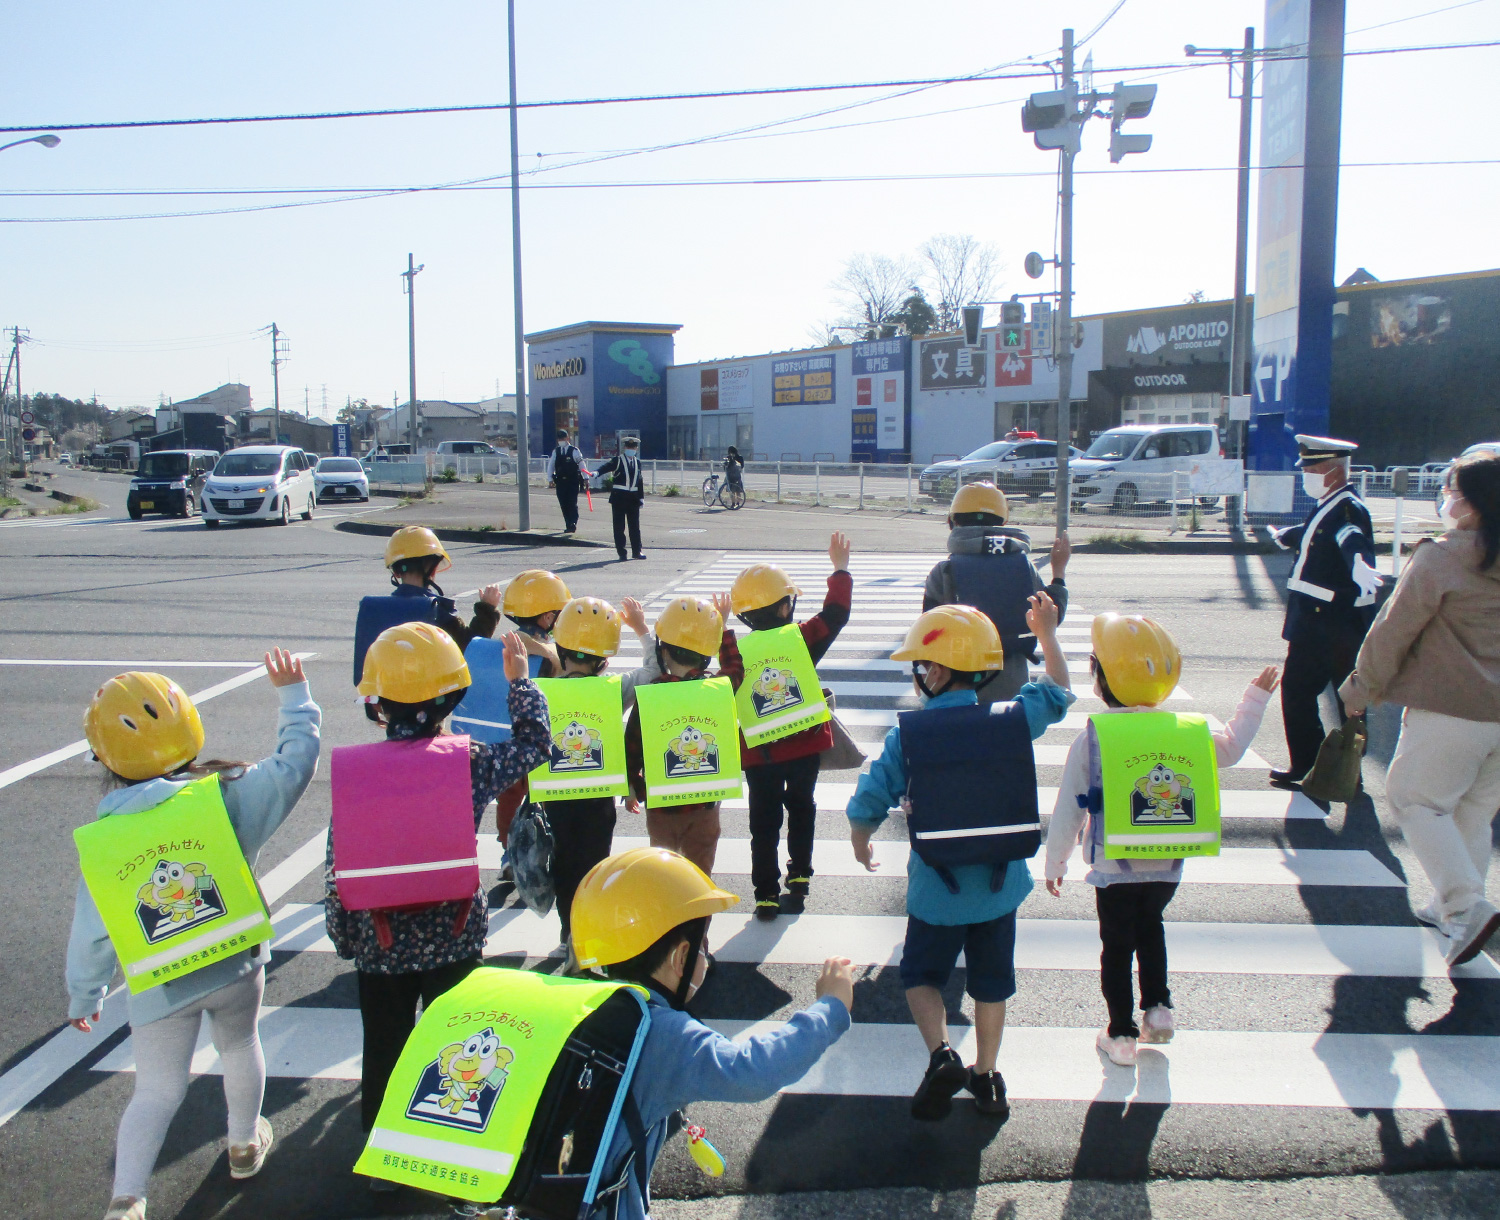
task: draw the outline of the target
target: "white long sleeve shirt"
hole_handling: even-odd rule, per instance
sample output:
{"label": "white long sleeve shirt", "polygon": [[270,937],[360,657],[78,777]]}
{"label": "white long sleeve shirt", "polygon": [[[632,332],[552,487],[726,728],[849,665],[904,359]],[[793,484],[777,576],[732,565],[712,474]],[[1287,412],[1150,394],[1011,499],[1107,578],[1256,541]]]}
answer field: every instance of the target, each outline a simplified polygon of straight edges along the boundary
{"label": "white long sleeve shirt", "polygon": [[[1048,880],[1063,880],[1074,848],[1082,841],[1084,861],[1090,866],[1085,880],[1095,886],[1144,881],[1177,882],[1182,878],[1184,858],[1110,859],[1104,854],[1102,792],[1102,769],[1097,736],[1091,722],[1072,742],[1047,835],[1045,875]],[[1230,723],[1224,729],[1212,731],[1218,765],[1222,768],[1240,761],[1259,729],[1270,694],[1252,683],[1246,690]],[[1161,708],[1143,707],[1105,708],[1105,714],[1155,712]]]}

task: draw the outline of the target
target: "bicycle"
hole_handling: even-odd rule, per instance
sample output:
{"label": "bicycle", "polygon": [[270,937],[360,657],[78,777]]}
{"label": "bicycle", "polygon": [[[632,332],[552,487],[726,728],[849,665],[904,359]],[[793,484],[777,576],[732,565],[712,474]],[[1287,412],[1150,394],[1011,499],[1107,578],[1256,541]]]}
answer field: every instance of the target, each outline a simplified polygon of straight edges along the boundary
{"label": "bicycle", "polygon": [[743,507],[746,496],[742,485],[720,484],[721,475],[714,473],[706,477],[702,485],[702,494],[705,507],[711,508],[716,504],[731,510],[737,510]]}

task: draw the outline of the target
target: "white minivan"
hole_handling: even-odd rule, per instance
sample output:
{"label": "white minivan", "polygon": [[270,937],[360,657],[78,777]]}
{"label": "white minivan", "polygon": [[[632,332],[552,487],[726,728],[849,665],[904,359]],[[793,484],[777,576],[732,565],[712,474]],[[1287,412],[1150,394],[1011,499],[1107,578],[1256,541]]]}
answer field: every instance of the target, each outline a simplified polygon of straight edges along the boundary
{"label": "white minivan", "polygon": [[217,528],[221,521],[276,521],[286,525],[294,514],[310,521],[316,505],[316,491],[313,475],[313,464],[301,449],[289,446],[257,445],[230,450],[219,458],[204,487],[201,500],[203,522],[206,528]]}
{"label": "white minivan", "polygon": [[1111,429],[1098,436],[1082,458],[1070,463],[1073,505],[1107,505],[1120,514],[1131,514],[1138,504],[1167,501],[1173,494],[1173,473],[1177,475],[1175,487],[1179,498],[1188,495],[1188,475],[1195,463],[1222,455],[1215,425],[1128,425]]}

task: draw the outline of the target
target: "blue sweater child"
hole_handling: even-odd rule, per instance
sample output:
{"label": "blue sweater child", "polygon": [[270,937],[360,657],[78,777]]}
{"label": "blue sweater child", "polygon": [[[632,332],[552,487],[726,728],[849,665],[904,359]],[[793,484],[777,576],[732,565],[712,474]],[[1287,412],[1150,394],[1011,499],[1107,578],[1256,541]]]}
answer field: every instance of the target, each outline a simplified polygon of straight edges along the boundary
{"label": "blue sweater child", "polygon": [[[900,972],[910,1009],[930,1052],[929,1066],[912,1101],[913,1118],[934,1122],[950,1113],[952,1095],[967,1087],[980,1111],[1003,1119],[1010,1113],[1003,1079],[996,1066],[1007,1000],[1015,993],[1014,954],[1017,909],[1033,886],[1025,860],[1010,861],[997,888],[990,863],[958,865],[950,869],[958,891],[952,892],[940,874],[913,852],[908,860],[907,927]],[[924,699],[924,711],[978,704],[977,688],[1004,664],[1000,640],[988,618],[969,607],[939,606],[920,617],[893,659],[912,659],[915,686]],[[847,810],[856,857],[870,870],[876,870],[870,840],[893,806],[904,806],[909,784],[899,725],[888,732],[882,754],[860,778]],[[1062,719],[1075,697],[1068,688],[1067,665],[1056,639],[1057,610],[1045,593],[1032,596],[1026,622],[1036,635],[1046,661],[1047,678],[1024,684],[1014,701],[1022,707],[1032,740]],[[942,991],[962,950],[966,959],[966,990],[975,1002],[976,1062],[970,1070],[948,1043],[947,1016]]]}

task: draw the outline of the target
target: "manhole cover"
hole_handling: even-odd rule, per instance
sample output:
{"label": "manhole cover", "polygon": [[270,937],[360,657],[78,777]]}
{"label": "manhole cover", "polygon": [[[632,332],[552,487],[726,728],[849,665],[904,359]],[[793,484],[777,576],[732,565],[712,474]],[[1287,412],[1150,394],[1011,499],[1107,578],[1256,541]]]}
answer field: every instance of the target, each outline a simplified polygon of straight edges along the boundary
{"label": "manhole cover", "polygon": [[699,534],[708,532],[706,528],[680,528],[667,531],[672,534]]}

